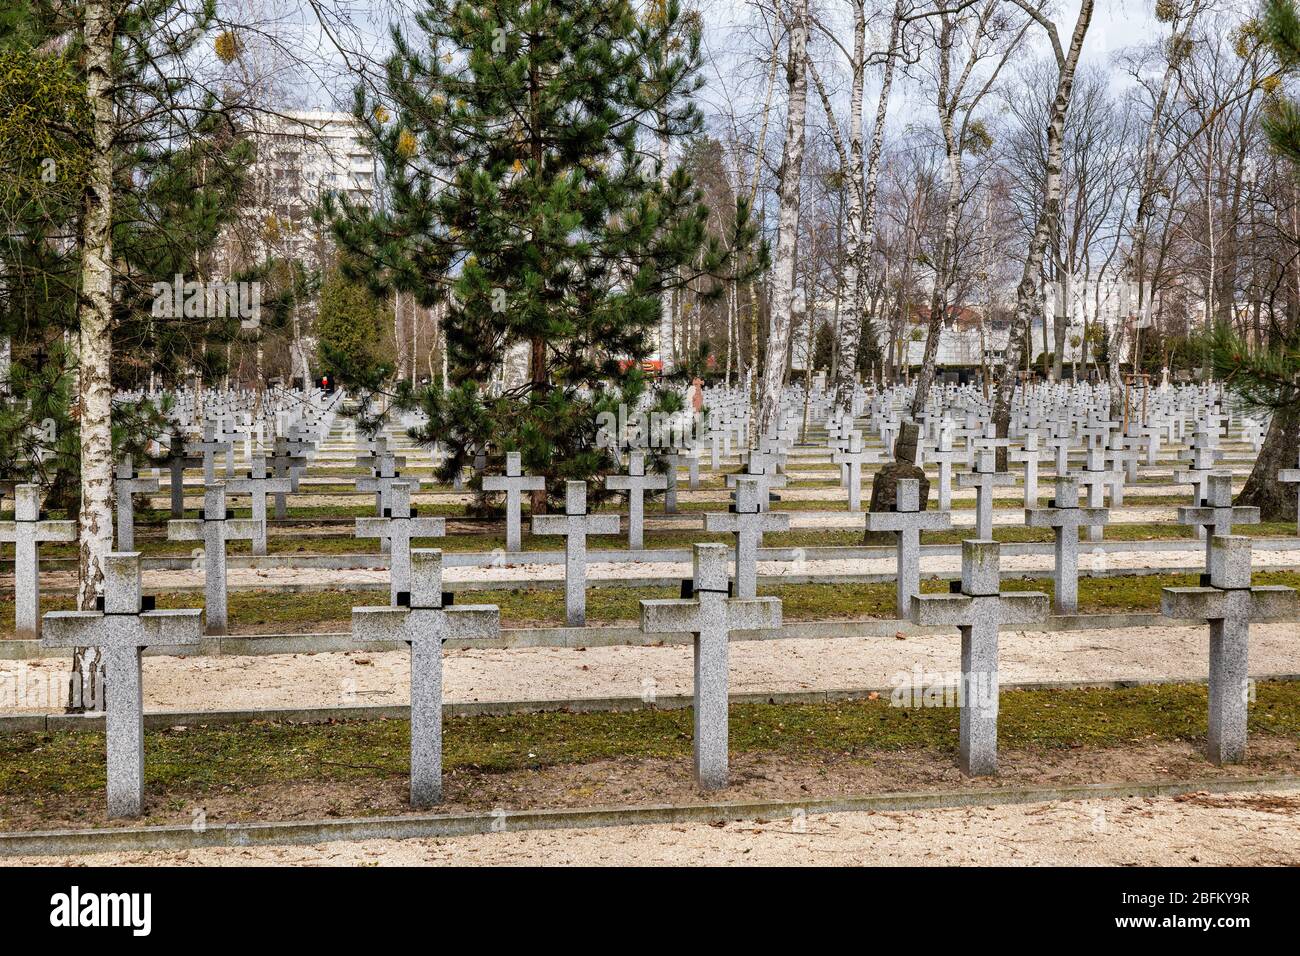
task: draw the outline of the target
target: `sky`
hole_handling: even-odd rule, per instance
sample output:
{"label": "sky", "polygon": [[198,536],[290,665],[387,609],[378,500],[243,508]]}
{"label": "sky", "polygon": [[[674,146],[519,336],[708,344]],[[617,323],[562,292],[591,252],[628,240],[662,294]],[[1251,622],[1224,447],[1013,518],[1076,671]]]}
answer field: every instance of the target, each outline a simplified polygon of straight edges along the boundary
{"label": "sky", "polygon": [[[745,0],[697,0],[705,25],[705,47],[713,62],[704,66],[705,85],[700,102],[707,111],[729,102],[738,108],[747,103],[761,104],[765,75],[753,62],[755,14]],[[315,109],[348,108],[352,91],[343,73],[344,57],[337,52],[309,1],[269,0],[283,6],[282,41],[323,62],[317,75],[301,85],[302,105]],[[378,59],[388,47],[388,27],[397,18],[411,25],[410,14],[419,0],[318,0],[333,34],[347,47]],[[1152,15],[1153,0],[1098,0],[1085,46],[1084,63],[1105,66],[1116,51],[1148,41],[1163,31]],[[1078,13],[1079,0],[1060,0],[1053,17],[1063,42],[1067,44]],[[841,18],[846,29],[850,24],[850,7],[844,0],[819,0],[828,18]],[[1031,30],[1032,44],[1044,55],[1050,50],[1041,28]],[[909,109],[906,92],[895,107],[896,112]],[[876,29],[876,37],[883,43],[883,26]],[[1226,0],[1246,7],[1245,0]],[[868,103],[874,97],[868,89]]]}

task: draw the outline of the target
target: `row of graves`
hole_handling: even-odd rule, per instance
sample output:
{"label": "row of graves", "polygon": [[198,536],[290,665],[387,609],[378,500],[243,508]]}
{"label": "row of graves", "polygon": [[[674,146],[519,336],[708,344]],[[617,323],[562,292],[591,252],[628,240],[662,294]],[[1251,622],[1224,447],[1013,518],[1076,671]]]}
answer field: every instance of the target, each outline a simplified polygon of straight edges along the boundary
{"label": "row of graves", "polygon": [[[1171,621],[1203,621],[1208,631],[1206,758],[1216,764],[1241,762],[1246,753],[1251,622],[1296,619],[1295,594],[1288,586],[1252,586],[1252,538],[1238,532],[1260,522],[1257,509],[1234,506],[1233,497],[1268,423],[1239,413],[1214,386],[1163,387],[1143,395],[1140,411],[1088,385],[1039,385],[1018,392],[1007,435],[991,426],[988,402],[976,388],[936,387],[921,414],[912,417],[910,390],[858,388],[842,409],[825,389],[790,388],[774,427],[757,430],[742,390],[706,388],[703,415],[683,415],[668,425],[682,440],[661,447],[645,429],[619,422],[603,435],[623,465],[599,483],[615,504],[593,508],[593,488],[581,480],[550,487],[509,449],[487,449],[447,486],[433,480],[442,450],[417,446],[408,436],[418,417],[403,415],[374,437],[356,435],[343,393],[177,393],[172,404],[180,440],[151,449],[151,462],[120,461],[117,471],[116,550],[106,562],[102,597],[95,610],[43,609],[42,577],[68,591],[68,572],[40,552],[75,541],[74,523],[45,517],[37,485],[14,485],[12,519],[0,521],[0,541],[13,543],[14,618],[9,660],[101,648],[108,691],[103,706],[108,815],[129,820],[145,812],[146,655],[202,655],[232,629],[227,600],[232,589],[274,588],[276,575],[307,567],[333,570],[344,588],[359,566],[381,573],[386,597],[356,602],[348,640],[352,646],[410,650],[410,806],[429,809],[443,798],[443,646],[510,647],[496,604],[458,604],[446,578],[458,571],[461,589],[492,573],[495,586],[562,586],[570,647],[581,644],[592,586],[655,580],[645,569],[669,565],[682,577],[680,598],[640,600],[640,634],[688,639],[693,647],[693,773],[702,793],[729,786],[729,646],[739,638],[783,639],[783,601],[760,593],[799,565],[798,582],[861,580],[865,571],[820,571],[823,562],[874,567],[888,560],[898,620],[951,633],[960,641],[959,767],[974,777],[998,772],[999,635],[1078,613],[1081,546],[1142,553],[1146,543],[1104,538],[1132,511],[1191,529],[1204,542],[1179,545],[1195,559],[1170,568],[1200,573],[1199,587],[1164,587],[1159,612]],[[1016,525],[1050,532],[1051,543],[1019,545],[1016,560],[1050,556],[1051,592],[1002,589],[1003,551],[995,532]],[[277,555],[274,545],[298,521],[314,521],[312,534],[376,542],[374,552]],[[161,611],[145,590],[148,577],[165,574],[202,584],[202,606]],[[462,504],[478,493],[501,501],[501,519],[478,525],[419,508]],[[780,538],[799,531],[883,536],[884,544],[790,548]],[[670,530],[726,539],[657,548],[655,537]],[[544,491],[563,503],[552,513],[524,513],[532,495]],[[179,568],[163,542],[189,542],[199,559]],[[525,529],[535,538],[561,538],[563,550],[526,548]],[[959,574],[925,568],[957,548]],[[922,579],[951,575],[948,594],[927,592]],[[321,526],[321,509],[355,510],[366,510]],[[1180,488],[1184,503],[1171,507],[1142,505],[1162,498]],[[463,534],[471,545],[438,550],[429,544]],[[960,543],[925,544],[922,536],[954,532]],[[500,536],[501,547],[475,548],[474,539]],[[1300,550],[1295,539],[1274,537],[1269,546]],[[1281,477],[1300,486],[1300,468]],[[140,522],[136,511],[165,518]],[[258,570],[256,581],[231,575]]]}

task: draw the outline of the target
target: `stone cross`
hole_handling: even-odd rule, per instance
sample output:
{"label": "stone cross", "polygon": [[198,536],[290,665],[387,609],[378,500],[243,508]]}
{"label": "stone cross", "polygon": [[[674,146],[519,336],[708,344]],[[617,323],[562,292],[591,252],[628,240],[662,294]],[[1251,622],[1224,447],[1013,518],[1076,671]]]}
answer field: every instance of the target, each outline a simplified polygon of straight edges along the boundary
{"label": "stone cross", "polygon": [[1025,464],[1024,481],[1024,507],[1029,508],[1036,508],[1038,504],[1038,468],[1041,451],[1038,445],[1038,434],[1030,433],[1025,437],[1023,447],[1008,453],[1010,460]]}
{"label": "stone cross", "polygon": [[[270,458],[273,476],[278,479],[287,478],[291,481],[290,491],[294,493],[298,492],[300,472],[306,467],[307,457],[310,447],[308,443],[299,441],[290,441],[286,436],[276,436],[273,445],[273,453]],[[287,494],[283,492],[274,492],[274,518],[283,519],[287,516]]]}
{"label": "stone cross", "polygon": [[[1098,508],[1102,506],[1104,490],[1109,486],[1113,495],[1116,481],[1122,482],[1122,474],[1109,470],[1105,467],[1103,450],[1097,447],[1088,447],[1086,454],[1085,467],[1075,476],[1077,481],[1088,488],[1088,508]],[[1098,541],[1102,539],[1102,525],[1089,525],[1089,541]]]}
{"label": "stone cross", "polygon": [[962,542],[962,573],[959,592],[942,595],[915,595],[912,600],[912,621],[921,626],[957,626],[961,634],[961,670],[959,733],[961,770],[970,776],[995,774],[997,769],[998,641],[1000,626],[1033,624],[1045,620],[1049,610],[1048,595],[1038,592],[1000,593],[1000,547],[992,540],[967,540]]}
{"label": "stone cross", "polygon": [[1189,461],[1188,467],[1174,472],[1175,483],[1195,485],[1193,496],[1195,502],[1201,501],[1205,495],[1206,478],[1213,470],[1214,462],[1221,456],[1221,452],[1210,444],[1210,438],[1203,432],[1197,432],[1193,438],[1193,443],[1188,453],[1180,453],[1180,457]]}
{"label": "stone cross", "polygon": [[1175,619],[1205,619],[1210,625],[1209,674],[1208,758],[1217,764],[1241,762],[1245,755],[1247,731],[1249,622],[1292,615],[1297,601],[1294,590],[1283,586],[1251,587],[1251,540],[1242,536],[1215,535],[1211,537],[1209,587],[1162,588],[1161,613]]}
{"label": "stone cross", "polygon": [[499,607],[490,605],[451,606],[450,595],[442,594],[442,551],[418,549],[411,552],[411,589],[407,607],[353,607],[353,640],[360,643],[402,641],[410,645],[410,794],[413,807],[424,808],[438,804],[442,794],[442,643],[447,640],[496,638],[500,632]]}
{"label": "stone cross", "polygon": [[563,515],[533,515],[531,532],[535,535],[563,535],[566,539],[565,589],[566,622],[569,627],[585,627],[587,554],[587,536],[593,534],[617,534],[620,529],[620,520],[617,514],[591,514],[586,509],[586,482],[569,480],[566,484],[565,510]]}
{"label": "stone cross", "polygon": [[35,484],[15,485],[14,521],[0,523],[0,542],[14,543],[15,564],[14,568],[15,636],[21,639],[39,638],[41,630],[38,545],[44,542],[71,542],[77,539],[76,523],[72,521],[58,521],[40,520],[40,487]]}
{"label": "stone cross", "polygon": [[[419,491],[420,481],[413,477],[402,477],[399,467],[405,464],[405,460],[397,457],[387,450],[385,444],[380,444],[379,453],[372,458],[368,456],[358,457],[358,464],[363,465],[373,460],[374,464],[371,468],[372,476],[356,479],[356,490],[375,492],[376,515],[381,517],[391,509],[392,488],[395,483],[403,482],[409,485],[411,492]],[[389,546],[388,539],[381,539],[381,551],[386,553]]]}
{"label": "stone cross", "polygon": [[1206,477],[1206,493],[1200,507],[1179,506],[1178,511],[1178,523],[1196,527],[1198,535],[1206,537],[1206,567],[1209,572],[1212,549],[1212,536],[1230,536],[1233,523],[1256,524],[1260,522],[1260,508],[1247,506],[1234,506],[1232,502],[1232,474],[1211,474]]}
{"label": "stone cross", "polygon": [[977,453],[974,471],[958,475],[958,487],[973,487],[977,489],[976,513],[976,532],[978,540],[992,539],[994,488],[1015,485],[1015,478],[1010,473],[995,471],[994,452],[988,448]]}
{"label": "stone cross", "polygon": [[361,517],[356,519],[355,534],[357,538],[377,538],[388,541],[390,557],[390,604],[397,607],[401,602],[401,595],[411,591],[411,543],[413,539],[445,536],[445,519],[438,517],[420,517],[410,504],[411,486],[405,482],[394,482],[390,488],[389,505],[382,517]]}
{"label": "stone cross", "polygon": [[1057,612],[1071,614],[1077,611],[1079,535],[1079,527],[1107,524],[1108,512],[1106,508],[1079,507],[1079,484],[1077,478],[1062,476],[1056,479],[1056,494],[1047,508],[1026,509],[1025,518],[1027,527],[1052,528],[1055,534],[1055,605]]}
{"label": "stone cross", "polygon": [[691,633],[694,637],[694,726],[693,761],[696,783],[702,790],[724,789],[728,781],[728,642],[732,630],[779,629],[782,625],[782,602],[776,598],[729,598],[726,546],[718,544],[695,544],[694,549],[694,575],[684,600],[641,600],[643,633]]}
{"label": "stone cross", "polygon": [[526,476],[522,475],[521,456],[520,452],[508,452],[506,456],[506,475],[485,476],[482,480],[482,490],[487,491],[506,491],[506,551],[515,552],[521,550],[521,492],[545,489],[545,479],[541,476]]}
{"label": "stone cross", "polygon": [[[1295,469],[1281,469],[1278,473],[1278,482],[1296,484],[1299,492],[1300,490],[1300,468]],[[1300,506],[1297,507],[1297,534],[1300,535]]]}
{"label": "stone cross", "polygon": [[706,532],[729,532],[735,535],[735,588],[737,598],[752,598],[756,596],[757,555],[765,531],[787,531],[791,522],[789,513],[766,512],[761,509],[762,488],[758,479],[742,475],[736,480],[735,501],[727,513],[705,513],[705,528]]}
{"label": "stone cross", "polygon": [[227,566],[226,543],[232,540],[252,540],[257,533],[256,522],[249,519],[233,519],[227,510],[225,484],[219,482],[208,486],[205,492],[202,517],[198,520],[173,520],[168,522],[167,539],[177,541],[202,541],[204,545],[202,563],[205,574],[205,602],[207,634],[219,635],[227,633]]}
{"label": "stone cross", "polygon": [[46,614],[42,646],[49,648],[99,647],[103,652],[106,685],[105,718],[107,761],[107,797],[109,818],[139,817],[143,809],[144,783],[142,653],[143,647],[197,645],[202,638],[201,610],[153,610],[151,598],[146,604],[141,595],[140,553],[113,552],[103,560],[104,588],[101,610],[52,612]]}
{"label": "stone cross", "polygon": [[189,456],[177,448],[168,458],[167,463],[170,475],[169,482],[171,516],[175,518],[183,518],[184,510],[184,470],[189,467],[195,467],[202,463],[202,458]]}
{"label": "stone cross", "polygon": [[605,479],[606,488],[612,490],[624,490],[628,491],[629,509],[628,543],[630,550],[643,550],[644,518],[644,493],[648,490],[665,490],[667,485],[666,477],[661,475],[647,475],[645,469],[645,456],[643,451],[632,451],[629,456],[628,473],[624,475],[608,475]]}
{"label": "stone cross", "polygon": [[268,494],[284,494],[295,490],[295,481],[289,477],[277,478],[267,477],[267,458],[257,457],[250,460],[250,470],[247,478],[226,481],[227,494],[250,495],[252,506],[252,519],[256,524],[256,532],[252,542],[252,554],[264,556],[267,552],[267,511],[266,502]]}
{"label": "stone cross", "polygon": [[159,489],[159,481],[155,478],[140,478],[134,466],[132,455],[124,455],[117,468],[114,486],[116,500],[117,534],[118,551],[129,552],[134,549],[134,494],[155,494]]}
{"label": "stone cross", "polygon": [[832,456],[833,463],[838,464],[845,470],[845,483],[848,490],[849,512],[857,512],[861,510],[861,488],[862,466],[878,460],[878,456],[874,449],[864,449],[861,431],[850,432],[846,449],[835,451]]}
{"label": "stone cross", "polygon": [[940,433],[938,447],[927,454],[928,459],[938,465],[938,510],[947,511],[951,509],[951,496],[953,472],[953,464],[959,462],[964,463],[968,460],[965,449],[953,449],[951,430],[945,429]]}
{"label": "stone cross", "polygon": [[215,466],[216,455],[229,453],[233,447],[230,441],[222,441],[217,438],[215,426],[209,423],[204,426],[202,441],[194,442],[188,442],[183,445],[186,455],[197,456],[201,455],[204,472],[204,479],[206,484],[210,485],[216,481]]}
{"label": "stone cross", "polygon": [[950,528],[950,513],[942,511],[929,512],[921,510],[919,498],[919,481],[915,479],[898,479],[894,512],[867,512],[866,517],[866,529],[872,532],[891,531],[897,534],[897,556],[896,605],[899,618],[906,619],[911,615],[911,596],[919,593],[920,534],[922,530],[937,530]]}

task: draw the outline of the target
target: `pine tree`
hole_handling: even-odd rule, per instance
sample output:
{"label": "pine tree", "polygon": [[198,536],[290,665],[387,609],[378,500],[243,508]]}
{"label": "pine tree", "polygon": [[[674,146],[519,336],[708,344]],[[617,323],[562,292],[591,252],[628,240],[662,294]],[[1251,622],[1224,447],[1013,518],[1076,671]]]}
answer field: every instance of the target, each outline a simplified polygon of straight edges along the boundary
{"label": "pine tree", "polygon": [[[1297,512],[1295,487],[1278,482],[1278,470],[1296,467],[1297,448],[1300,444],[1300,329],[1292,316],[1270,324],[1270,340],[1255,350],[1231,327],[1220,324],[1209,337],[1205,346],[1214,372],[1247,408],[1269,410],[1272,416],[1266,438],[1237,502],[1259,507],[1263,521],[1295,520]],[[1276,56],[1281,75],[1294,75],[1300,68],[1300,17],[1294,0],[1267,0],[1259,23]],[[1300,176],[1300,104],[1274,94],[1262,126],[1272,148],[1296,164]]]}
{"label": "pine tree", "polygon": [[[419,438],[444,442],[450,453],[443,477],[466,464],[477,450],[522,451],[525,469],[555,478],[589,478],[615,466],[607,450],[597,447],[597,414],[637,402],[646,386],[634,363],[650,353],[663,293],[683,283],[713,279],[713,292],[756,236],[742,203],[725,242],[707,236],[707,211],[684,168],[662,177],[657,142],[694,135],[702,121],[689,96],[698,88],[699,31],[683,21],[675,1],[652,19],[641,19],[626,0],[507,0],[489,7],[456,0],[427,0],[416,21],[424,35],[413,40],[396,30],[381,101],[359,90],[354,112],[370,130],[386,176],[388,207],[376,213],[339,201],[328,208],[348,268],[381,290],[409,291],[425,308],[445,302],[449,377],[422,397],[431,422]],[[500,385],[507,354],[517,346],[528,354],[523,382]]]}

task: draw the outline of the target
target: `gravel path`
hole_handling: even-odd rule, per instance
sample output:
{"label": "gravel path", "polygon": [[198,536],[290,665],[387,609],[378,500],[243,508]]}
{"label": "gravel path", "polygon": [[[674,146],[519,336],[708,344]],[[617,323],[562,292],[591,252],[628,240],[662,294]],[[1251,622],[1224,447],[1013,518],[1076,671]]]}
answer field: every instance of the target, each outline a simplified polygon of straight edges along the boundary
{"label": "gravel path", "polygon": [[[179,658],[154,656],[144,658],[146,710],[220,710],[406,703],[409,695],[409,653],[359,651],[337,653]],[[448,701],[548,700],[601,697],[643,697],[692,693],[692,651],[688,645],[654,647],[533,648],[450,650],[444,664],[444,692]],[[960,664],[956,631],[950,635],[733,642],[730,648],[731,692],[791,692],[956,682]],[[1161,627],[1068,632],[1006,631],[1000,641],[1001,678],[1005,682],[1192,678],[1208,675],[1206,628]],[[61,706],[66,692],[66,657],[0,662],[0,713],[43,712]],[[1251,627],[1251,674],[1300,673],[1300,649],[1293,624],[1261,624]]]}
{"label": "gravel path", "polygon": [[570,830],[507,832],[444,839],[378,840],[297,847],[264,847],[102,854],[84,857],[15,859],[10,863],[110,866],[135,865],[719,865],[1192,865],[1223,866],[1300,864],[1300,791],[1150,799],[1094,800],[899,812],[815,814],[793,820],[729,822],[725,825],[685,824]]}

